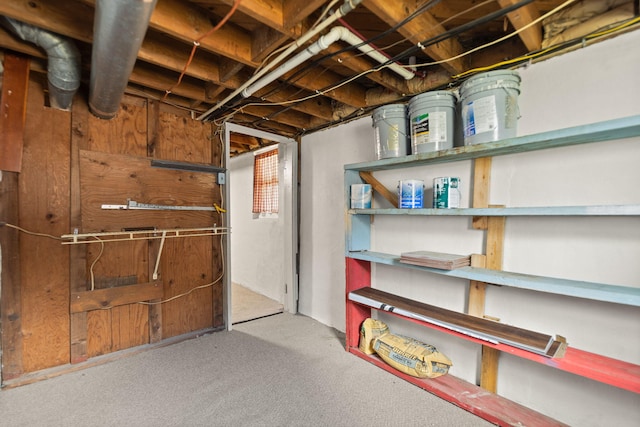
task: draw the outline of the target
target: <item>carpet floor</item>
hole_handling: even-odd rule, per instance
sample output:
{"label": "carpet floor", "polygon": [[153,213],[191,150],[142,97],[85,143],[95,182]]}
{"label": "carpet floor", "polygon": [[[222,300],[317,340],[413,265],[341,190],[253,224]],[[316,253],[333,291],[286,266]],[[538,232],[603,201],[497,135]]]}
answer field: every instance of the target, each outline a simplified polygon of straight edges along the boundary
{"label": "carpet floor", "polygon": [[232,331],[222,331],[122,358],[107,363],[20,387],[0,391],[0,426],[311,426],[490,426],[487,422],[380,369],[346,352],[343,334],[306,316],[283,313],[236,325]]}

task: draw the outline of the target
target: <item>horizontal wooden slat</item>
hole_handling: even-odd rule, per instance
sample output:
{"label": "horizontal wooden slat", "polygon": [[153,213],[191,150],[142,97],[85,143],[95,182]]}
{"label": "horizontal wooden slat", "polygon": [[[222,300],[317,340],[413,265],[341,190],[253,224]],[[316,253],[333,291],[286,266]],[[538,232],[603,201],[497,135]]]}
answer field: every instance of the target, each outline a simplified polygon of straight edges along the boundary
{"label": "horizontal wooden slat", "polygon": [[162,282],[151,282],[147,283],[88,291],[72,293],[70,297],[70,309],[71,313],[77,313],[100,309],[104,309],[129,304],[162,298],[163,292]]}

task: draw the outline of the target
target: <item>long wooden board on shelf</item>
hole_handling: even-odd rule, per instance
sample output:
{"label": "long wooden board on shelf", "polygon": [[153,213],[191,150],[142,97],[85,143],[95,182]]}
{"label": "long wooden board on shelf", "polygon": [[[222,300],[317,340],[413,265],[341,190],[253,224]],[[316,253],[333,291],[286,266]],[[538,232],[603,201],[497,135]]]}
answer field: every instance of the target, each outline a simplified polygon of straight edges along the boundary
{"label": "long wooden board on shelf", "polygon": [[429,251],[410,251],[401,254],[399,261],[403,263],[439,269],[450,270],[470,265],[470,256],[444,253]]}
{"label": "long wooden board on shelf", "polygon": [[377,289],[366,287],[348,293],[350,300],[376,309],[388,311],[443,327],[468,336],[495,344],[502,343],[548,357],[562,357],[566,349],[566,340],[561,337],[555,338],[549,335],[525,329],[499,323],[415,301]]}

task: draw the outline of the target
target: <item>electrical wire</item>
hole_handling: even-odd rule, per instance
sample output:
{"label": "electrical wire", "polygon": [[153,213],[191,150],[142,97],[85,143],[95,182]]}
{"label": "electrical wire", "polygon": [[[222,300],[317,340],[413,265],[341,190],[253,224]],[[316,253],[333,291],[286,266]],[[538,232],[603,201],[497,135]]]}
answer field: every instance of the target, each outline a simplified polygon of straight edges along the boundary
{"label": "electrical wire", "polygon": [[457,78],[465,77],[471,74],[490,70],[528,61],[556,51],[564,49],[571,46],[611,34],[615,32],[620,31],[635,24],[640,23],[640,16],[632,18],[606,30],[597,30],[594,32],[581,37],[566,41],[546,48],[542,50],[530,53],[522,56],[483,67],[478,67],[452,77]]}
{"label": "electrical wire", "polygon": [[0,222],[0,226],[7,226],[7,227],[15,229],[26,234],[36,236],[45,237],[56,240],[63,240],[61,239],[63,238],[44,233],[33,232],[12,224],[4,222]]}
{"label": "electrical wire", "polygon": [[92,263],[90,267],[90,271],[91,291],[95,290],[95,279],[93,269],[98,260],[100,259],[104,251],[104,249],[105,245],[103,240],[96,236],[91,236],[100,242],[101,244],[101,248],[99,253],[95,259]]}
{"label": "electrical wire", "polygon": [[190,53],[189,57],[176,83],[172,87],[165,91],[162,101],[164,101],[167,97],[176,87],[180,85],[185,74],[194,57],[196,51],[199,46],[201,41],[223,26],[228,20],[234,14],[242,0],[235,0],[233,5],[229,12],[225,16],[217,25],[212,28],[195,40],[193,42],[193,46]]}
{"label": "electrical wire", "polygon": [[578,0],[568,0],[557,7],[522,27],[505,36],[457,55],[447,59],[425,64],[416,64],[417,67],[440,64],[458,59],[504,41],[520,33],[550,16]]}

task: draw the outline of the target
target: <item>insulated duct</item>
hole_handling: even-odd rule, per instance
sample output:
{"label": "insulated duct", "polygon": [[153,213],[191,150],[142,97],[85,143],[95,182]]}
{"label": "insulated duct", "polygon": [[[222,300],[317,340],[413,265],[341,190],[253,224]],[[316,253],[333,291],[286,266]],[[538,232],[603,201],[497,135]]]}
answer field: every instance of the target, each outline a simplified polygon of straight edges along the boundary
{"label": "insulated duct", "polygon": [[80,85],[80,53],[72,41],[62,36],[4,16],[0,20],[3,26],[18,36],[23,40],[31,42],[44,49],[48,57],[48,77],[49,99],[51,107],[63,110],[70,110],[74,95]]}
{"label": "insulated duct", "polygon": [[155,7],[157,0],[97,0],[95,12],[89,102],[90,111],[99,118],[112,119],[117,113],[140,48],[149,24],[151,15]]}

